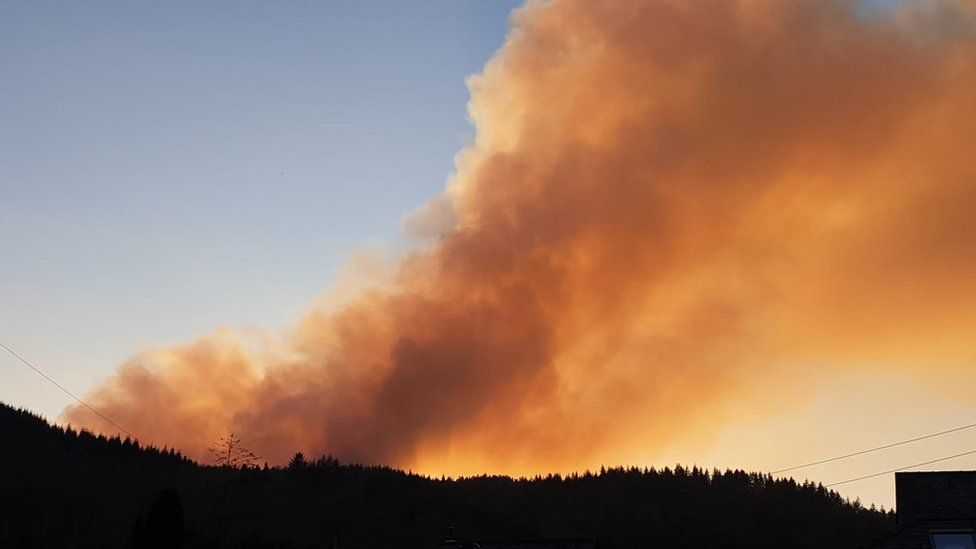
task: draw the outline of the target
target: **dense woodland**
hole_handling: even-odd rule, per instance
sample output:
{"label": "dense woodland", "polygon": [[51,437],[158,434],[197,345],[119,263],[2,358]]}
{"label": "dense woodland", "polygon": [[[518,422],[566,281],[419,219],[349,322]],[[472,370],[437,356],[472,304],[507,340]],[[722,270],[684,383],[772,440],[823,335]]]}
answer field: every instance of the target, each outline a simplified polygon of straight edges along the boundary
{"label": "dense woodland", "polygon": [[582,537],[597,538],[602,548],[660,547],[865,547],[894,529],[894,514],[861,507],[820,486],[740,471],[710,471],[680,467],[661,469],[614,468],[586,474],[518,479],[490,476],[454,480],[429,478],[384,467],[341,464],[330,456],[311,461],[299,455],[286,468],[202,466],[171,450],[140,446],[136,441],[97,436],[51,425],[36,415],[0,404],[0,547],[309,547],[432,548],[453,528],[459,538],[481,540]]}

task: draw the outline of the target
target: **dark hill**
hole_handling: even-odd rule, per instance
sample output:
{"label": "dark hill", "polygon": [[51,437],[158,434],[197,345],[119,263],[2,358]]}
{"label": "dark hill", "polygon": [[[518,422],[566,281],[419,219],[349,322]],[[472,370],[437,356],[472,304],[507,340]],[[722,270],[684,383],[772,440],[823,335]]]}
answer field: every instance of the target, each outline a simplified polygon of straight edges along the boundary
{"label": "dark hill", "polygon": [[284,468],[233,470],[199,465],[173,452],[53,426],[34,414],[0,404],[0,547],[171,547],[179,538],[185,547],[375,547],[432,548],[452,526],[460,539],[499,540],[547,538],[597,538],[602,549],[641,547],[860,547],[893,530],[893,514],[864,509],[821,487],[742,471],[709,472],[694,468],[655,469],[613,468],[594,474],[517,479],[487,476],[454,480],[431,479],[384,467],[345,465],[329,457]]}

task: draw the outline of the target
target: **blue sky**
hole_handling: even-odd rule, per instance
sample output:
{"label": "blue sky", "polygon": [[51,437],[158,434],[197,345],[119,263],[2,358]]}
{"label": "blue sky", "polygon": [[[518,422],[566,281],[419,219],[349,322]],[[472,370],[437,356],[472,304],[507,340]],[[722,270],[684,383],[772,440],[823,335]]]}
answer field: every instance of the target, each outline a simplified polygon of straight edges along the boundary
{"label": "blue sky", "polygon": [[[136,352],[182,342],[221,326],[279,329],[289,326],[330,282],[349,254],[365,245],[396,242],[402,217],[442,189],[455,153],[474,135],[467,119],[465,77],[478,71],[503,42],[514,0],[463,0],[356,2],[135,1],[55,2],[5,2],[0,11],[0,226],[3,248],[0,271],[0,339],[73,390],[82,394]],[[69,399],[9,356],[0,354],[0,400],[54,416]]]}

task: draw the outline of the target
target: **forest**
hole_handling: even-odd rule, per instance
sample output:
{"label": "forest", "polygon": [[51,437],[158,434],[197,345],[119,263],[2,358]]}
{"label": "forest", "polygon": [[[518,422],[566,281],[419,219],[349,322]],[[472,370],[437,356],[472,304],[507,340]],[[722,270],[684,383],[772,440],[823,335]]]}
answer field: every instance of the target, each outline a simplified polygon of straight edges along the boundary
{"label": "forest", "polygon": [[33,413],[0,404],[0,547],[75,547],[428,548],[441,547],[450,530],[460,540],[487,541],[579,538],[597,541],[602,549],[647,547],[865,547],[895,530],[895,514],[849,501],[820,485],[738,470],[722,471],[680,466],[661,468],[614,467],[564,476],[431,478],[383,466],[346,464],[330,456],[310,458],[298,452],[287,466],[270,467],[237,449],[215,460],[222,465],[196,463],[172,449],[147,446],[126,438],[108,437],[51,424]]}

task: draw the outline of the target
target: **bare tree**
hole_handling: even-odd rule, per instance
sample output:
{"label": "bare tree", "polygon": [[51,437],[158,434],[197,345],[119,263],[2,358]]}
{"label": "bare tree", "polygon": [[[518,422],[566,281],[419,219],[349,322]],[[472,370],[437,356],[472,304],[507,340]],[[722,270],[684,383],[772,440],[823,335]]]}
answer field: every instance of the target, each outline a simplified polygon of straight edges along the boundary
{"label": "bare tree", "polygon": [[241,446],[241,440],[232,433],[226,437],[222,437],[209,448],[210,453],[214,455],[215,463],[218,467],[243,468],[257,467],[260,457],[250,450]]}

